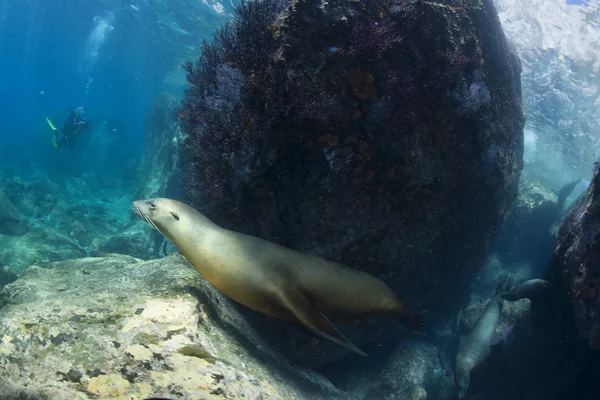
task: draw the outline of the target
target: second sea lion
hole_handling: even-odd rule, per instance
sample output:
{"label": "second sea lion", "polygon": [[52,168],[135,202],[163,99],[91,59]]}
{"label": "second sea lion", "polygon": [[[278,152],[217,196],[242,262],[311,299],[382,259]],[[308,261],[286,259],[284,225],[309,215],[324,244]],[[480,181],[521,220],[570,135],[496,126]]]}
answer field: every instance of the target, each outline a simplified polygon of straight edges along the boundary
{"label": "second sea lion", "polygon": [[221,228],[195,209],[181,202],[165,198],[133,201],[132,207],[138,216],[173,242],[182,254],[208,282],[228,297],[254,310],[270,316],[303,324],[313,332],[361,355],[367,356],[341,334],[330,321],[363,317],[380,314],[395,314],[405,326],[414,333],[422,334],[425,328],[423,317],[402,304],[391,289],[384,282],[369,274],[332,261],[302,253],[256,237]]}
{"label": "second sea lion", "polygon": [[490,299],[480,317],[471,331],[465,335],[461,334],[460,326],[461,312],[457,319],[457,331],[460,341],[456,357],[455,372],[455,381],[458,391],[458,399],[464,398],[469,387],[470,381],[471,371],[479,365],[489,356],[491,348],[491,342],[500,318],[503,300],[501,294],[511,289],[512,281],[506,275],[499,280],[494,296]]}
{"label": "second sea lion", "polygon": [[510,301],[517,301],[524,298],[527,298],[532,301],[543,296],[549,292],[553,287],[553,285],[546,281],[541,279],[532,279],[526,281],[512,289],[502,294],[502,299]]}

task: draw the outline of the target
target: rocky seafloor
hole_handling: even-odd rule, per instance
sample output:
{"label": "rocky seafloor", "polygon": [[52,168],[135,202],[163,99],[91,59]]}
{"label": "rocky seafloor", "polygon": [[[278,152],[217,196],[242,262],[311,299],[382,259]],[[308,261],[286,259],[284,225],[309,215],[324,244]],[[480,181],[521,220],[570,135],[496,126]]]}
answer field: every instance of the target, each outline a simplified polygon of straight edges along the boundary
{"label": "rocky seafloor", "polygon": [[97,398],[136,399],[153,396],[172,396],[183,399],[305,399],[343,399],[349,397],[336,389],[325,379],[314,373],[295,367],[272,351],[223,296],[210,287],[181,256],[172,256],[147,262],[125,255],[110,255],[105,257],[77,259],[53,263],[39,263],[29,267],[23,277],[2,290],[0,297],[0,390],[3,399],[39,399],[64,400]]}

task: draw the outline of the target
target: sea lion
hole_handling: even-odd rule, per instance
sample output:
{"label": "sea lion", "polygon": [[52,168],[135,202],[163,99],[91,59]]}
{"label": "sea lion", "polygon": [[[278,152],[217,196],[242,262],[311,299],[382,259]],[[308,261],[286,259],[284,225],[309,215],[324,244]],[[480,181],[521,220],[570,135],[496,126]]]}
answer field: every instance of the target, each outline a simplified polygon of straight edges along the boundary
{"label": "sea lion", "polygon": [[512,280],[505,276],[499,280],[495,294],[490,300],[470,333],[466,334],[461,334],[460,323],[462,311],[457,318],[457,330],[460,340],[456,357],[455,372],[455,381],[458,391],[458,399],[464,398],[469,387],[471,371],[485,360],[489,356],[491,347],[491,341],[497,326],[501,313],[503,300],[501,294],[509,290],[512,284]]}
{"label": "sea lion", "polygon": [[405,326],[414,333],[422,334],[425,328],[424,319],[418,314],[403,305],[392,291],[384,282],[373,276],[353,268],[321,258],[305,254],[256,237],[221,228],[195,209],[181,202],[165,198],[136,200],[131,205],[138,216],[173,242],[180,252],[211,285],[230,298],[258,312],[281,319],[301,323],[313,332],[361,355],[367,356],[341,334],[329,320],[354,319],[360,317],[386,313],[396,315]]}
{"label": "sea lion", "polygon": [[532,279],[524,282],[518,286],[502,294],[502,299],[509,301],[517,301],[524,298],[527,298],[532,301],[541,297],[548,293],[553,287],[553,285],[546,281],[541,279]]}

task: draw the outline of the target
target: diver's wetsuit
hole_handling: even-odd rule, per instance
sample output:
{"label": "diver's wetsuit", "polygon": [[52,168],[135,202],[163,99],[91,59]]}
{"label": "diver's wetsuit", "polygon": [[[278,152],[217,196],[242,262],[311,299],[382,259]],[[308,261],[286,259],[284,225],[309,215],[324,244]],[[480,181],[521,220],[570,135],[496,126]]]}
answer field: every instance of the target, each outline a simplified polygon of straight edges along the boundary
{"label": "diver's wetsuit", "polygon": [[72,109],[67,117],[64,122],[62,128],[62,136],[57,143],[57,147],[66,147],[72,148],[76,138],[87,129],[91,127],[90,123],[81,117],[77,115],[76,111]]}

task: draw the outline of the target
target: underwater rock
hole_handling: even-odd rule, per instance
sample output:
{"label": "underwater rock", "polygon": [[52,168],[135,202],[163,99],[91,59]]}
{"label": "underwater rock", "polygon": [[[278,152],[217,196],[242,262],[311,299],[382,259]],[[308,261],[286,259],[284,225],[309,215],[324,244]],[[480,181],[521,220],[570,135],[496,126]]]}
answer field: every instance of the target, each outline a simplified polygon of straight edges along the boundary
{"label": "underwater rock", "polygon": [[47,176],[43,175],[29,180],[24,180],[19,177],[13,177],[2,182],[2,188],[18,210],[24,215],[30,218],[47,218],[52,212],[58,201],[60,191],[58,187],[49,180]]}
{"label": "underwater rock", "polygon": [[600,164],[595,162],[593,178],[587,190],[576,202],[562,224],[559,229],[557,246],[555,252],[557,258],[556,267],[563,275],[567,295],[570,299],[580,338],[588,342],[592,348],[600,349],[600,307],[599,303],[600,281]]}
{"label": "underwater rock", "polygon": [[18,278],[18,274],[12,270],[9,266],[3,265],[0,261],[0,288],[1,288],[5,285],[13,282]]}
{"label": "underwater rock", "polygon": [[157,232],[149,228],[148,225],[140,221],[134,221],[123,228],[117,233],[104,240],[99,241],[94,253],[96,255],[101,255],[105,253],[116,253],[127,254],[142,259],[146,260],[172,253],[178,251],[170,241],[165,242],[165,238]]}
{"label": "underwater rock", "polygon": [[[187,196],[192,205],[220,225],[367,271],[386,281],[411,308],[434,310],[430,324],[456,310],[459,293],[467,293],[469,278],[485,260],[499,228],[516,197],[523,156],[523,122],[519,60],[507,43],[491,1],[398,2],[394,1],[293,1],[289,8],[286,1],[249,2],[238,10],[235,23],[217,33],[213,42],[203,44],[203,54],[196,64],[186,63],[190,85],[178,114],[187,135],[188,165]],[[330,344],[291,332],[281,325],[258,319],[252,324],[279,343],[281,350],[298,361],[313,365],[339,359],[347,353]],[[372,325],[363,320],[339,329],[357,345],[399,335],[401,324]]]}
{"label": "underwater rock", "polygon": [[124,399],[163,396],[168,398],[203,399],[238,398],[259,399],[352,399],[351,396],[337,390],[323,377],[291,365],[271,349],[255,330],[248,325],[227,299],[214,290],[180,255],[146,262],[126,255],[111,255],[100,258],[86,258],[31,266],[21,279],[4,287],[0,293],[0,359],[2,396],[10,398],[86,399],[111,396]]}
{"label": "underwater rock", "polygon": [[78,245],[76,241],[52,228],[42,227],[35,226],[23,236],[4,236],[0,235],[0,262],[11,266],[16,272],[22,272],[28,267],[36,262],[44,262],[64,260],[86,256],[87,252],[84,248]]}
{"label": "underwater rock", "polygon": [[27,222],[23,216],[14,206],[5,194],[0,189],[0,235],[8,235],[19,236],[25,234],[29,228]]}
{"label": "underwater rock", "polygon": [[364,400],[394,399],[403,400],[446,399],[450,397],[443,394],[450,393],[453,385],[452,379],[444,374],[438,358],[438,349],[433,344],[409,340],[401,343],[392,353],[387,364],[378,379],[374,382]]}
{"label": "underwater rock", "polygon": [[[143,153],[137,168],[138,183],[132,199],[162,197],[179,198],[181,180],[180,161],[182,143],[186,140],[178,121],[174,118],[174,113],[178,105],[178,99],[166,93],[161,93],[155,102],[146,119],[144,130],[146,134]],[[128,254],[143,259],[157,258],[161,253],[164,243],[164,237],[157,232],[150,229],[131,213],[130,221],[124,227],[104,241],[98,243],[95,254],[108,253],[119,253]],[[170,253],[174,251],[173,246],[169,246]]]}

